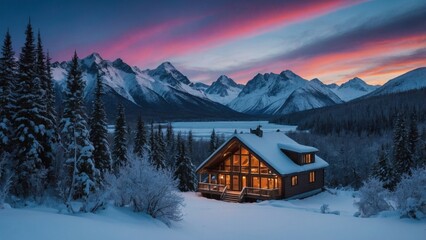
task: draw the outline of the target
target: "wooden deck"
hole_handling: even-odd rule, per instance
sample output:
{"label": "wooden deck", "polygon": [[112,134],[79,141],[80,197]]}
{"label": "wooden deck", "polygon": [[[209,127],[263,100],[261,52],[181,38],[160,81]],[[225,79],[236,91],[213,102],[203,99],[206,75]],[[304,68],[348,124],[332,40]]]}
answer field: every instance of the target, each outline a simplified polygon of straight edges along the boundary
{"label": "wooden deck", "polygon": [[279,189],[265,189],[249,187],[245,187],[240,191],[234,191],[228,190],[225,185],[218,184],[202,183],[198,183],[198,191],[204,195],[215,195],[221,200],[236,202],[244,202],[245,198],[252,199],[264,200],[277,199],[279,196]]}

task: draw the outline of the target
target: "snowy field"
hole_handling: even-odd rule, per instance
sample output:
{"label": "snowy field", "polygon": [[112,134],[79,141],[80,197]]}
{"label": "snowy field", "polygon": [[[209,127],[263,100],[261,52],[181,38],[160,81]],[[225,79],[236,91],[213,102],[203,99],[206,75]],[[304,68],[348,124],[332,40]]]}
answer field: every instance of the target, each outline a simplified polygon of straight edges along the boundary
{"label": "snowy field", "polygon": [[250,132],[250,128],[255,129],[259,125],[261,125],[264,132],[268,132],[280,130],[281,131],[290,131],[295,130],[297,126],[284,125],[274,124],[267,121],[215,121],[211,122],[172,122],[172,125],[175,132],[187,132],[190,130],[192,130],[194,138],[209,138],[211,133],[214,128],[217,135],[223,134],[227,137],[231,136],[236,129],[239,134],[240,132],[249,133]]}
{"label": "snowy field", "polygon": [[[243,204],[229,203],[203,198],[193,193],[185,193],[184,220],[174,224],[169,228],[161,222],[142,214],[137,214],[125,209],[111,207],[97,214],[88,214],[70,215],[58,214],[57,210],[48,208],[6,209],[0,210],[0,240],[30,239],[57,240],[76,239],[80,240],[147,239],[199,240],[204,239],[249,239],[342,239],[346,240],[357,239],[382,239],[386,240],[397,239],[426,239],[426,220],[400,219],[395,213],[389,212],[380,216],[369,218],[362,218],[352,217],[356,210],[353,204],[353,193],[349,191],[338,191],[336,195],[325,192],[303,200],[281,201],[267,201],[259,203],[247,203]],[[331,211],[340,211],[340,215],[324,214],[320,213],[320,205],[328,203]]]}

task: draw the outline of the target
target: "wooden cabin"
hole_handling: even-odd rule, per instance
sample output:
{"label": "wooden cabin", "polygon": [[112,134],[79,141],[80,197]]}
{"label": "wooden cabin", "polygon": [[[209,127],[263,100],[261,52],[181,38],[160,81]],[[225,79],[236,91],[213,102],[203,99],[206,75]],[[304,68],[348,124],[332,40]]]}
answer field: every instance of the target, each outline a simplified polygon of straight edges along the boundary
{"label": "wooden cabin", "polygon": [[329,164],[315,154],[319,149],[299,144],[281,132],[269,132],[265,133],[259,128],[250,133],[240,134],[235,134],[221,146],[196,169],[199,178],[198,191],[204,196],[234,202],[274,199],[283,199],[304,197],[320,192],[324,185],[324,170]]}

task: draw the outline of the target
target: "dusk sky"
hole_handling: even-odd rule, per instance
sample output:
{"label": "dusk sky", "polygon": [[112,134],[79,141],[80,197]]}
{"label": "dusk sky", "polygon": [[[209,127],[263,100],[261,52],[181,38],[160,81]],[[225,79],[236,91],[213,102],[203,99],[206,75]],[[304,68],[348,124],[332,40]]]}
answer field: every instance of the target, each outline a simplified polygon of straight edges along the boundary
{"label": "dusk sky", "polygon": [[326,83],[340,83],[356,76],[360,77],[371,84],[381,84],[393,77],[418,67],[426,66],[426,0],[416,0],[344,1],[340,0],[270,1],[235,0],[195,1],[188,0],[172,1],[84,1],[80,0],[66,1],[34,1],[0,0],[0,35],[2,40],[6,31],[10,30],[16,53],[20,51],[24,38],[24,32],[29,16],[35,30],[40,29],[45,46],[49,51],[54,61],[69,60],[76,49],[81,58],[97,51],[104,59],[113,60],[119,57],[131,65],[144,69],[153,68],[165,61],[169,61],[194,82],[198,81],[210,83],[223,73],[241,83],[245,83],[258,73],[279,72],[288,69],[307,79],[318,78]]}

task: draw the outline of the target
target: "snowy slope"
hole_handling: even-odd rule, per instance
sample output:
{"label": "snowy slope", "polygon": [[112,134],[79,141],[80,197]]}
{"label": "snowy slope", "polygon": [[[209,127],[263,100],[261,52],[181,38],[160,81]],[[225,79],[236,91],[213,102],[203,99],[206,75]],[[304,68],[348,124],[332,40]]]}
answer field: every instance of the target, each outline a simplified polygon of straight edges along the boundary
{"label": "snowy slope", "polygon": [[213,101],[218,102],[225,105],[232,101],[232,100],[236,98],[241,91],[244,86],[236,83],[230,78],[224,75],[221,75],[216,81],[211,84],[211,86],[204,91],[208,98],[212,100]]}
{"label": "snowy slope", "polygon": [[[258,74],[251,80],[246,85],[236,99],[235,99],[227,105],[236,110],[242,112],[254,114],[281,114],[284,112],[288,113],[298,109],[301,110],[309,109],[313,107],[329,106],[328,102],[341,103],[341,100],[323,84],[319,80],[311,82],[300,77],[289,70],[287,70],[277,74],[272,73],[266,74]],[[295,90],[300,89],[301,88],[305,88],[303,97],[310,98],[310,104],[304,104],[307,102],[299,102],[303,105],[299,106],[293,106],[286,110],[285,102]],[[325,99],[319,99],[315,100],[318,96]],[[302,92],[301,91],[294,93],[297,94]],[[297,105],[298,101],[293,103]],[[318,92],[322,94],[317,94]]]}
{"label": "snowy slope", "polygon": [[204,92],[207,88],[211,87],[210,86],[204,83],[200,82],[196,82],[192,84],[192,87],[197,90],[203,91]]}
{"label": "snowy slope", "polygon": [[310,84],[310,85],[297,89],[289,96],[281,107],[275,111],[275,114],[284,114],[317,108],[328,106],[344,102],[334,94],[330,96],[326,91],[321,91],[324,89],[320,89]]}
{"label": "snowy slope", "polygon": [[[167,62],[161,64],[155,69],[141,70],[136,67],[132,67],[127,64],[121,59],[117,59],[113,62],[102,59],[99,54],[94,53],[80,60],[80,66],[83,72],[83,78],[86,82],[85,95],[89,103],[93,95],[94,85],[97,72],[99,71],[107,90],[107,96],[115,95],[123,98],[128,101],[127,105],[132,104],[133,111],[145,113],[149,112],[155,115],[169,115],[179,117],[179,115],[190,115],[195,117],[210,116],[225,116],[229,115],[234,116],[239,114],[224,106],[211,101],[205,95],[203,91],[195,88],[193,83],[185,76],[176,69],[171,63]],[[57,62],[52,65],[53,75],[60,89],[64,89],[66,80],[67,68],[68,70],[70,62],[65,62],[59,63]],[[110,107],[115,108],[116,103],[112,100]]]}
{"label": "snowy slope", "polygon": [[366,83],[361,79],[357,77],[354,78],[344,83],[340,86],[334,85],[330,86],[330,89],[345,102],[348,101],[358,98],[372,92],[373,91],[380,87],[378,86],[369,85]]}
{"label": "snowy slope", "polygon": [[366,97],[382,95],[393,93],[402,92],[417,89],[426,88],[426,67],[421,67],[423,68],[418,68],[408,72],[395,78],[390,80],[385,84],[381,87],[374,91]]}
{"label": "snowy slope", "polygon": [[[18,209],[0,209],[0,239],[15,240],[49,240],[66,239],[93,240],[97,239],[108,240],[170,239],[179,240],[217,240],[220,233],[220,239],[226,240],[243,239],[249,240],[266,239],[270,240],[287,239],[312,239],[347,240],[376,239],[397,240],[404,239],[411,240],[424,239],[425,233],[425,220],[401,219],[393,212],[370,218],[362,218],[352,217],[356,210],[353,204],[355,199],[352,191],[337,191],[333,194],[326,192],[304,199],[287,201],[279,200],[245,204],[229,203],[200,197],[193,193],[184,193],[185,203],[183,210],[183,221],[174,224],[169,228],[159,221],[143,214],[138,214],[125,209],[109,206],[106,211],[101,211],[97,214],[86,213],[73,215],[61,214],[55,209],[45,207]],[[325,214],[320,214],[320,206],[328,203],[331,211],[339,211],[341,215]]]}

